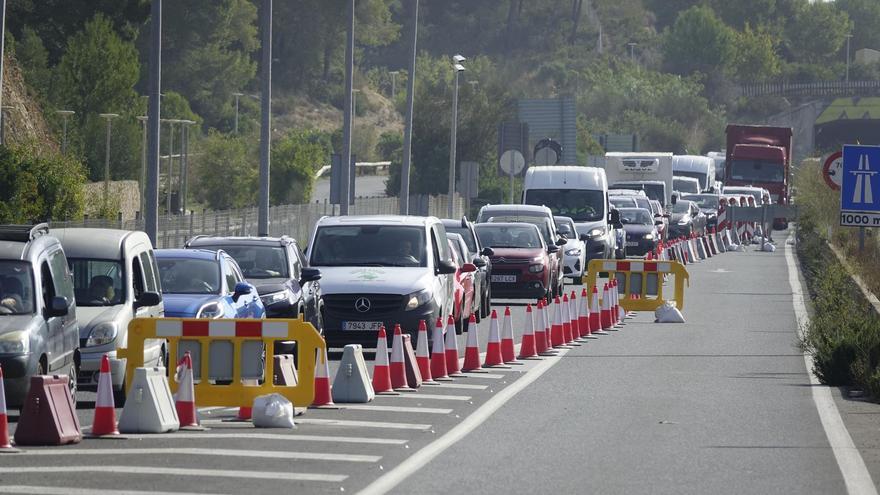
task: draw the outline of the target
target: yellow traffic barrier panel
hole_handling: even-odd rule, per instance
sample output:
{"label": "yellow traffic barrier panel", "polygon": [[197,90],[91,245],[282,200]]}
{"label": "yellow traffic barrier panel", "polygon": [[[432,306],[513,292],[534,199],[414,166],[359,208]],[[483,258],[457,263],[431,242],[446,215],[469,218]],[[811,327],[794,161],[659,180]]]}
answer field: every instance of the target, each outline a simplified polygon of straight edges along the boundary
{"label": "yellow traffic barrier panel", "polygon": [[[216,319],[138,318],[130,321],[128,333],[128,347],[118,349],[117,356],[126,358],[126,383],[130,388],[136,368],[144,366],[144,341],[152,339],[166,339],[169,344],[169,375],[184,352],[191,351],[193,362],[195,401],[197,406],[251,407],[256,396],[277,393],[285,397],[298,407],[306,407],[314,401],[314,377],[319,358],[322,366],[326,350],[326,343],[315,327],[301,319]],[[298,381],[294,386],[274,385],[274,341],[296,341]],[[176,380],[169,380],[172,392],[176,392],[178,385]],[[243,380],[250,382],[257,381],[257,385],[244,384]]]}
{"label": "yellow traffic barrier panel", "polygon": [[609,279],[615,278],[619,281],[620,305],[627,311],[653,311],[665,304],[667,300],[663,293],[664,283],[669,275],[673,275],[675,279],[674,286],[674,299],[679,310],[684,308],[684,293],[685,283],[689,284],[689,275],[683,264],[676,261],[624,261],[596,259],[589,262],[587,274],[583,276],[582,281],[587,287],[589,292],[597,283],[597,279],[600,273],[607,273]]}

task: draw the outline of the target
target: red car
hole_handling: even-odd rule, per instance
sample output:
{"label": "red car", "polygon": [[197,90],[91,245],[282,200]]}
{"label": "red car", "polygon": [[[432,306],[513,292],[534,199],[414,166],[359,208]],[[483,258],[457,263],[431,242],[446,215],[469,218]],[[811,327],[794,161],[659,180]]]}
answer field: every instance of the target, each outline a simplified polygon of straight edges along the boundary
{"label": "red car", "polygon": [[473,263],[468,263],[465,255],[467,248],[461,235],[456,233],[447,233],[448,240],[454,263],[457,268],[454,278],[455,283],[454,296],[453,317],[456,323],[456,330],[460,335],[471,315],[475,313],[474,309],[475,297],[475,273],[477,269]]}
{"label": "red car", "polygon": [[492,248],[494,252],[491,261],[493,268],[491,280],[492,297],[523,299],[536,299],[553,296],[553,280],[551,270],[551,256],[555,256],[559,249],[556,245],[546,245],[536,225],[527,223],[483,223],[475,226],[481,245]]}

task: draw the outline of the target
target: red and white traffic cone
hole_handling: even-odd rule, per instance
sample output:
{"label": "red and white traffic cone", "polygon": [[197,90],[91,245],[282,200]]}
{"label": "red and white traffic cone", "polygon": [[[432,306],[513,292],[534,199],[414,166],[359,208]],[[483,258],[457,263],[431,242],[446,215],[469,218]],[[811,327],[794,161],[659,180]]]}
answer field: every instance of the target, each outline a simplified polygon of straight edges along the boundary
{"label": "red and white traffic cone", "polygon": [[372,383],[375,393],[384,393],[391,392],[393,389],[391,378],[387,345],[387,337],[384,325],[379,327],[376,350],[374,361]]}
{"label": "red and white traffic cone", "polygon": [[190,427],[200,427],[194,400],[194,382],[191,356],[190,351],[186,351],[183,358],[178,364],[178,373],[180,385],[175,396],[175,408],[177,412],[181,428]]}
{"label": "red and white traffic cone", "polygon": [[448,381],[444,340],[444,331],[442,317],[438,317],[436,321],[435,327],[432,340],[433,347],[430,361],[432,377],[436,380],[441,380]]}
{"label": "red and white traffic cone", "polygon": [[330,406],[334,406],[331,389],[329,366],[329,360],[327,354],[326,347],[320,355],[321,360],[316,362],[315,385],[315,397],[312,404],[313,407]]}
{"label": "red and white traffic cone", "polygon": [[601,305],[601,311],[600,316],[602,329],[606,331],[610,330],[613,325],[611,313],[611,297],[608,283],[604,283]]}
{"label": "red and white traffic cone", "polygon": [[553,306],[552,324],[550,332],[550,345],[555,348],[564,344],[562,321],[561,320],[561,306],[560,299],[558,296],[554,299]]}
{"label": "red and white traffic cone", "polygon": [[498,320],[497,311],[493,310],[491,314],[489,338],[488,342],[486,355],[484,361],[483,367],[493,367],[504,366],[501,350],[500,334]]}
{"label": "red and white traffic cone", "polygon": [[105,436],[119,435],[116,419],[112,380],[110,369],[109,356],[105,353],[102,358],[98,382],[93,423],[91,430],[91,435],[96,437]]}
{"label": "red and white traffic cone", "polygon": [[591,335],[602,335],[606,334],[602,325],[600,301],[597,285],[593,285],[592,289],[590,311],[590,317]]}
{"label": "red and white traffic cone", "polygon": [[8,426],[8,419],[6,405],[2,366],[0,366],[0,453],[5,453],[18,452],[20,451],[12,446],[10,440]]}
{"label": "red and white traffic cone", "polygon": [[390,367],[389,365],[392,389],[397,390],[409,391],[413,390],[408,385],[406,374],[406,368],[404,359],[403,342],[400,324],[395,324],[392,345]]}
{"label": "red and white traffic cone", "polygon": [[512,319],[510,307],[506,307],[502,323],[501,340],[501,346],[502,360],[507,364],[521,364],[516,359],[515,343],[512,325]]}
{"label": "red and white traffic cone", "polygon": [[569,298],[569,313],[571,333],[572,339],[575,341],[580,342],[582,337],[580,328],[578,311],[579,309],[577,297],[575,291],[572,291]]}
{"label": "red and white traffic cone", "polygon": [[595,339],[592,335],[592,329],[590,321],[589,296],[586,288],[583,288],[581,295],[580,302],[579,325],[582,337],[586,339]]}
{"label": "red and white traffic cone", "polygon": [[423,384],[436,384],[432,377],[431,372],[426,324],[425,320],[420,320],[419,325],[419,329],[416,352],[416,361],[422,377]]}
{"label": "red and white traffic cone", "polygon": [[621,326],[625,325],[624,321],[625,313],[620,305],[620,299],[619,282],[616,278],[613,281],[613,293],[612,300],[614,304],[614,316],[616,326]]}
{"label": "red and white traffic cone", "polygon": [[535,335],[535,328],[534,317],[531,304],[527,304],[525,314],[526,320],[524,333],[522,339],[519,356],[519,359],[533,359],[537,357],[537,353]]}
{"label": "red and white traffic cone", "polygon": [[478,326],[476,320],[476,316],[472,314],[469,320],[468,334],[462,371],[467,372],[482,372],[482,367],[480,361],[479,336]]}
{"label": "red and white traffic cone", "polygon": [[535,337],[536,352],[540,354],[546,351],[548,346],[547,347],[546,335],[544,329],[544,309],[543,300],[538,299],[535,314],[537,321],[535,325]]}
{"label": "red and white traffic cone", "polygon": [[570,344],[573,339],[572,339],[569,302],[568,295],[564,292],[561,301],[561,314],[562,334],[563,344]]}
{"label": "red and white traffic cone", "polygon": [[460,366],[457,343],[457,336],[455,326],[455,321],[452,315],[450,315],[447,320],[445,350],[445,357],[447,373],[450,377],[462,376]]}

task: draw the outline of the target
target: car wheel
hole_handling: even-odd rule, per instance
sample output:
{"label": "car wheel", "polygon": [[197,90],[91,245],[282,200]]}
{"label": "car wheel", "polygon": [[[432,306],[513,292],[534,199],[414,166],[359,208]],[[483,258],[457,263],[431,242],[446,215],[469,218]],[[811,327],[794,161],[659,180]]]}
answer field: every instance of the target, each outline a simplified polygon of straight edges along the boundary
{"label": "car wheel", "polygon": [[78,372],[77,367],[75,363],[71,363],[68,372],[69,384],[68,384],[71,395],[73,400],[75,406],[77,402],[78,378]]}

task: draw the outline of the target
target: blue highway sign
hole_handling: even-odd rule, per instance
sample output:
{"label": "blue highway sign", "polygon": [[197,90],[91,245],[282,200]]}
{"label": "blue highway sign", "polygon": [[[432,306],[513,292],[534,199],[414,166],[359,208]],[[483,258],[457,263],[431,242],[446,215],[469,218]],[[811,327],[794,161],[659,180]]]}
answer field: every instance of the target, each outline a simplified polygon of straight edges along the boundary
{"label": "blue highway sign", "polygon": [[869,226],[880,227],[880,146],[845,145],[843,152],[841,195],[840,226]]}

